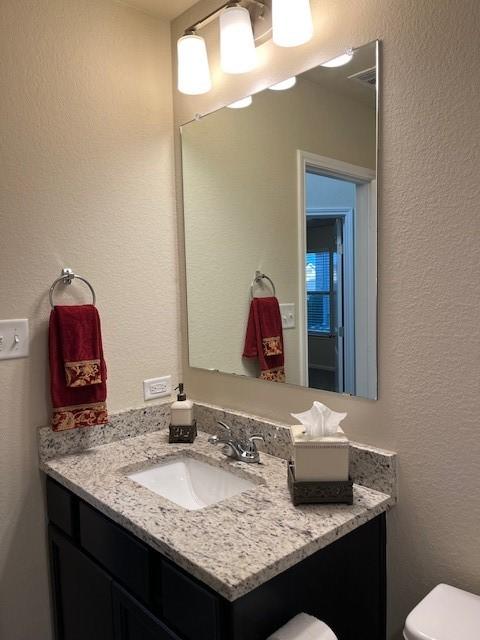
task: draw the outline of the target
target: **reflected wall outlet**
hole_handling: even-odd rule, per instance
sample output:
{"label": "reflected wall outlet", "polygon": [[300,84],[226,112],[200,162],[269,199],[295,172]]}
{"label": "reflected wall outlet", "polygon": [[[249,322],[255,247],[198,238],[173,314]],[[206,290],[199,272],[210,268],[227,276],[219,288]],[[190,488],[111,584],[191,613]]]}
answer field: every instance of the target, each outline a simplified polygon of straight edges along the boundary
{"label": "reflected wall outlet", "polygon": [[171,376],[166,376],[164,377],[154,378],[152,379],[144,380],[143,384],[144,390],[144,399],[149,400],[167,396],[171,395],[172,389],[171,380]]}
{"label": "reflected wall outlet", "polygon": [[15,319],[11,320],[0,320],[0,360],[28,357],[29,353],[29,328],[28,319]]}

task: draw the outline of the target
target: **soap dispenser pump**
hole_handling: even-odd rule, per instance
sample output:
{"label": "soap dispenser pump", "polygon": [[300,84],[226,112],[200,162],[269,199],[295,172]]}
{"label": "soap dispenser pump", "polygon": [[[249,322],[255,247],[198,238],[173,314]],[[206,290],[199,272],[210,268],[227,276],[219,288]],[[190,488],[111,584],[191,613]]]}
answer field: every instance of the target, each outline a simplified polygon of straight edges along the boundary
{"label": "soap dispenser pump", "polygon": [[185,392],[183,383],[179,383],[175,390],[178,390],[177,399],[171,406],[171,423],[169,429],[169,443],[192,443],[195,439],[197,434],[196,421],[194,418],[194,405],[192,401],[188,399]]}

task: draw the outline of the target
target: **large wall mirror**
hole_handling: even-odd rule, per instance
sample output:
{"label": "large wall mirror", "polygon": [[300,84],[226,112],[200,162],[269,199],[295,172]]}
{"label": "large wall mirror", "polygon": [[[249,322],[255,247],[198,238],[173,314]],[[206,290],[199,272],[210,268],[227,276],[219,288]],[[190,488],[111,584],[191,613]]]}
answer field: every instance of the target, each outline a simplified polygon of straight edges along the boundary
{"label": "large wall mirror", "polygon": [[318,66],[299,75],[292,87],[281,90],[267,89],[252,96],[252,104],[243,108],[224,108],[182,126],[182,144],[189,353],[189,366],[371,398],[377,398],[377,110],[378,42],[355,49],[349,63],[335,67]]}

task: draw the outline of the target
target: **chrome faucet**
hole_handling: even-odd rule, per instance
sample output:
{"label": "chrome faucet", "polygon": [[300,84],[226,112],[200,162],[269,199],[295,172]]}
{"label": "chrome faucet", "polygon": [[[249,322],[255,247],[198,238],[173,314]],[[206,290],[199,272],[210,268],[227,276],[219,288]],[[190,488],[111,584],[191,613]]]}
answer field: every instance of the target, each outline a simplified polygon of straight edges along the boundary
{"label": "chrome faucet", "polygon": [[223,453],[227,456],[246,463],[260,463],[260,455],[256,443],[258,441],[264,441],[263,435],[255,434],[249,437],[246,444],[234,438],[231,431],[231,427],[222,421],[217,422],[225,431],[225,435],[219,436],[213,435],[208,438],[208,442],[215,445],[220,444],[224,445],[223,449]]}

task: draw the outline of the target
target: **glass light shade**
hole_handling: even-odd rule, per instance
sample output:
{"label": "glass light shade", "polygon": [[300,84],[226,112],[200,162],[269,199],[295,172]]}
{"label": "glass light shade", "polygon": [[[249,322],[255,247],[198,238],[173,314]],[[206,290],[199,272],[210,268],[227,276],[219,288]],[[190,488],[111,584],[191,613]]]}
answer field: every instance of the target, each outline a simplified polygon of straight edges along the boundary
{"label": "glass light shade", "polygon": [[239,109],[247,107],[251,105],[252,103],[252,97],[248,96],[232,103],[226,106],[229,108],[234,109]]}
{"label": "glass light shade", "polygon": [[310,4],[310,0],[272,0],[272,20],[273,42],[279,46],[284,47],[293,47],[301,45],[309,41],[313,35],[313,24]]}
{"label": "glass light shade", "polygon": [[321,64],[321,66],[329,68],[333,68],[342,66],[349,63],[352,60],[354,53],[352,49],[347,49],[345,53]]}
{"label": "glass light shade", "polygon": [[275,84],[269,87],[270,90],[279,91],[286,90],[292,88],[296,83],[296,77],[294,76]]}
{"label": "glass light shade", "polygon": [[188,34],[180,38],[177,43],[178,84],[177,84],[179,92],[189,95],[198,95],[209,92],[212,86],[211,82],[207,51],[205,42],[203,38],[194,34]]}
{"label": "glass light shade", "polygon": [[256,66],[257,60],[255,45],[251,21],[249,12],[246,8],[238,6],[228,7],[221,12],[219,21],[220,27],[220,64],[223,72],[231,74],[238,74],[250,71]]}

